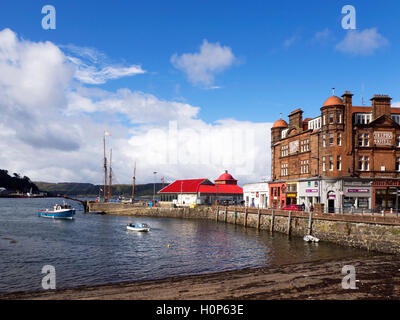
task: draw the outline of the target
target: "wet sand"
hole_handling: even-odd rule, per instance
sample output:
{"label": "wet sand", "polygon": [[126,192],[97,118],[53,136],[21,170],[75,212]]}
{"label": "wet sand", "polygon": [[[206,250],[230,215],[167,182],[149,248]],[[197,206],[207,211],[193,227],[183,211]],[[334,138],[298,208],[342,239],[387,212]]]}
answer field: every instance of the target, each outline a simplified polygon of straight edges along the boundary
{"label": "wet sand", "polygon": [[[20,293],[5,295],[0,295],[0,299],[15,299],[76,300],[87,299],[128,300],[170,300],[247,299],[267,300],[284,299],[350,300],[359,299],[400,299],[400,256],[380,256],[373,257],[323,261],[258,268],[170,278],[162,280],[145,281],[69,289],[65,290],[40,292],[36,293]],[[343,289],[341,284],[344,276],[341,272],[343,265],[353,265],[356,271],[357,289]]]}

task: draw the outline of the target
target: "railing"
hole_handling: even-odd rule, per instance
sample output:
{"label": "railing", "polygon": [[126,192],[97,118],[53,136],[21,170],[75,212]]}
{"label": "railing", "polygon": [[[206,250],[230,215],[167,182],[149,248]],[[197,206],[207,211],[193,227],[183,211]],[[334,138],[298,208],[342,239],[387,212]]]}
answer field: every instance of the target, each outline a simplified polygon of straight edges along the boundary
{"label": "railing", "polygon": [[[342,221],[346,222],[365,223],[372,223],[390,225],[400,225],[400,217],[396,213],[392,214],[386,212],[382,213],[371,212],[347,213],[348,212],[340,213],[339,212],[333,213],[313,211],[311,217],[323,220]],[[212,206],[215,211],[218,207],[222,211],[251,214],[270,215],[281,216],[288,217],[290,212],[291,217],[302,218],[309,218],[310,212],[308,211],[293,211],[278,209],[262,209],[252,207],[236,206]]]}

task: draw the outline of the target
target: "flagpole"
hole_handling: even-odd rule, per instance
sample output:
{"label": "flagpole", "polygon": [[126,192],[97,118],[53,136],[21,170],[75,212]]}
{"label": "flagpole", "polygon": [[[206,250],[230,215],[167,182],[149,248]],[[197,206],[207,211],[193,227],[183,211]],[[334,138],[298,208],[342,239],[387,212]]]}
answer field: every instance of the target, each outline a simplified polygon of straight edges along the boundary
{"label": "flagpole", "polygon": [[112,147],[110,150],[110,160],[109,177],[109,185],[108,196],[108,200],[112,199],[111,198],[112,192],[111,188],[112,186]]}
{"label": "flagpole", "polygon": [[135,185],[135,181],[136,177],[135,179],[136,171],[136,162],[135,160],[134,171],[133,177],[132,192],[132,204],[134,201],[134,193]]}

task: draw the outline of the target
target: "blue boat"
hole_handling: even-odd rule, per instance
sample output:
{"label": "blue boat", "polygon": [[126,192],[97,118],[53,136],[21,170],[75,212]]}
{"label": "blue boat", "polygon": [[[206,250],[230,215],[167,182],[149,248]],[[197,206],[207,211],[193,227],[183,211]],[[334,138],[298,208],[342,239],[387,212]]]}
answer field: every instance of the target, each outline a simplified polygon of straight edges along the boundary
{"label": "blue boat", "polygon": [[70,206],[71,205],[64,204],[62,205],[56,204],[53,209],[54,210],[45,209],[47,210],[40,210],[38,211],[38,215],[39,217],[43,217],[57,219],[72,219],[75,214],[75,209]]}

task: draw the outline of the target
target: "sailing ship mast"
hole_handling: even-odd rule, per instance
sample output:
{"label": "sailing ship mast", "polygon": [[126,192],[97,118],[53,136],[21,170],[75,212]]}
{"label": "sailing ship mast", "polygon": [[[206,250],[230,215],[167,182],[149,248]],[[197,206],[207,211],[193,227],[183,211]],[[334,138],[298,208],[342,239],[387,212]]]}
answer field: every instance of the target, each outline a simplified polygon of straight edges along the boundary
{"label": "sailing ship mast", "polygon": [[134,171],[133,177],[132,192],[132,204],[134,201],[134,193],[135,185],[135,181],[136,177],[135,179],[136,171],[136,162],[135,160]]}
{"label": "sailing ship mast", "polygon": [[106,134],[105,133],[103,137],[104,145],[104,201],[105,203],[107,199],[106,198],[107,179],[107,163],[105,147],[105,138]]}
{"label": "sailing ship mast", "polygon": [[112,147],[110,150],[110,161],[109,178],[109,185],[108,196],[108,200],[112,199],[111,198],[111,194],[112,180]]}

